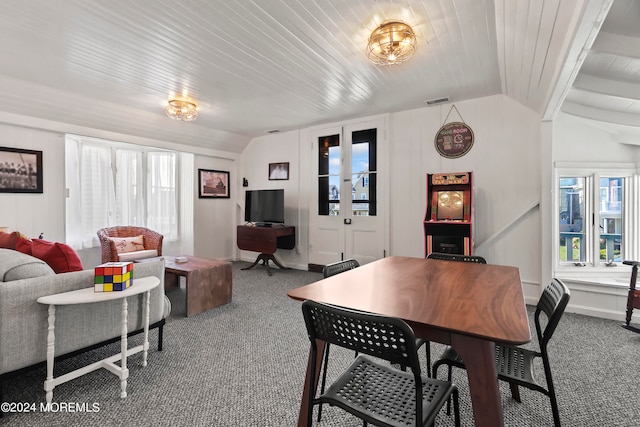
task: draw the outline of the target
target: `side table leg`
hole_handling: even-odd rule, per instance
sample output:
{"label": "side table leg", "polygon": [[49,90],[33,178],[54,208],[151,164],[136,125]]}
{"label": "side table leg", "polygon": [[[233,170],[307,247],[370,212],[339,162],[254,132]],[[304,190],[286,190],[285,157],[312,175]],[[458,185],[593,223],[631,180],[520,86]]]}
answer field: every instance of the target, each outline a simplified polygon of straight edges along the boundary
{"label": "side table leg", "polygon": [[127,337],[127,327],[128,305],[127,298],[122,298],[122,316],[121,323],[122,327],[121,332],[121,371],[120,375],[121,383],[121,398],[126,398],[127,396],[126,390],[128,374],[129,374],[127,367],[127,350],[128,346]]}
{"label": "side table leg", "polygon": [[46,392],[46,401],[48,404],[52,403],[54,384],[53,372],[54,368],[55,346],[55,305],[51,304],[48,310],[48,324],[47,347],[47,376],[44,385],[44,389]]}
{"label": "side table leg", "polygon": [[143,367],[147,367],[147,360],[149,344],[148,338],[149,330],[150,305],[150,291],[145,292],[145,298],[144,321],[144,331],[143,354]]}

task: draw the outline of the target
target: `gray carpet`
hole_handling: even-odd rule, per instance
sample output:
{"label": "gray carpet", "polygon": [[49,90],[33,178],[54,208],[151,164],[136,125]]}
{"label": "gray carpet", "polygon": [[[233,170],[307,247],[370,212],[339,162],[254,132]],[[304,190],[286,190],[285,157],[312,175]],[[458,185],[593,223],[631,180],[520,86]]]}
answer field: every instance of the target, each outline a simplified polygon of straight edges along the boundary
{"label": "gray carpet", "polygon": [[[286,290],[321,279],[321,274],[292,270],[277,270],[270,278],[261,266],[248,271],[241,271],[248,263],[234,263],[233,303],[188,318],[184,318],[184,289],[176,289],[169,294],[174,308],[165,328],[163,352],[156,351],[157,332],[152,332],[148,367],[142,368],[140,354],[129,357],[128,364],[130,372],[126,399],[119,398],[119,381],[114,375],[102,369],[59,386],[54,389],[54,402],[94,408],[92,412],[8,413],[0,421],[2,426],[178,426],[292,426],[296,423],[308,351],[308,344],[299,303],[287,298]],[[638,356],[640,352],[640,335],[624,330],[618,322],[565,313],[550,346],[551,359],[563,426],[636,426],[640,424]],[[501,384],[502,402],[506,426],[550,426],[552,422],[549,400],[541,394],[521,389],[523,403],[519,404],[511,400],[507,385]],[[24,402],[38,405],[44,401],[43,381],[46,369],[40,368],[5,383],[4,396],[7,402]],[[119,343],[57,364],[56,376],[119,351]],[[322,422],[313,425],[331,427],[361,426],[360,422],[336,408],[325,407]],[[456,369],[454,379],[461,391],[462,425],[473,426],[465,373]],[[329,375],[335,374],[350,363],[354,354],[332,347]],[[453,418],[441,413],[436,426],[453,426]],[[437,356],[444,347],[432,343],[433,356]],[[142,337],[130,339],[130,345],[137,345]]]}

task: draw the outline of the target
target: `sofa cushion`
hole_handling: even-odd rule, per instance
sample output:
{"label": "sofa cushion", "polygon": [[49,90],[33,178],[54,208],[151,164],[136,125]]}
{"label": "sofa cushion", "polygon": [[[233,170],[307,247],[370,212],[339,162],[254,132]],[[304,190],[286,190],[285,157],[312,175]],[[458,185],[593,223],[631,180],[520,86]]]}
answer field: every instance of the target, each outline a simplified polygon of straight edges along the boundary
{"label": "sofa cushion", "polygon": [[128,262],[137,260],[142,259],[156,257],[158,256],[157,250],[140,250],[138,251],[123,253],[118,254],[118,260],[121,262]]}
{"label": "sofa cushion", "polygon": [[0,248],[0,282],[6,282],[23,279],[46,276],[55,274],[54,270],[45,262],[32,256],[9,249]]}
{"label": "sofa cushion", "polygon": [[118,254],[139,251],[144,250],[144,239],[142,234],[138,236],[130,237],[110,237],[109,239],[115,244],[116,250]]}
{"label": "sofa cushion", "polygon": [[42,239],[34,239],[32,242],[32,255],[46,262],[57,273],[61,273],[84,270],[83,269],[82,263],[77,253],[69,246],[63,243],[46,241]]}

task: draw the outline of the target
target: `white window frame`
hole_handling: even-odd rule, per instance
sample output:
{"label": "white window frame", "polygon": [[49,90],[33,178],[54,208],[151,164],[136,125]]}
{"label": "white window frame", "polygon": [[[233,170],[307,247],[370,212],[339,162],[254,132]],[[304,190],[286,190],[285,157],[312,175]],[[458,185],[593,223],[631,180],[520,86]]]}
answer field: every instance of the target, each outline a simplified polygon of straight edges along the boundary
{"label": "white window frame", "polygon": [[[623,259],[637,259],[640,255],[640,181],[638,173],[638,165],[631,163],[581,163],[557,162],[554,166],[554,177],[552,191],[553,208],[552,223],[553,242],[552,253],[555,278],[580,278],[586,281],[600,282],[604,278],[621,275],[625,278],[628,274],[626,269],[613,270],[612,267],[621,265],[621,262],[610,264],[599,259],[599,233],[596,229],[600,223],[599,195],[600,191],[600,178],[613,177],[620,177],[625,179],[623,195],[623,232],[622,243],[624,250]],[[560,262],[559,225],[560,203],[560,179],[569,177],[587,177],[585,188],[585,216],[583,220],[584,240],[586,248],[585,261],[582,263]]]}
{"label": "white window frame", "polygon": [[[81,188],[82,174],[76,174],[75,179],[73,171],[67,170],[67,188],[70,193],[67,205],[67,230],[66,242],[76,249],[82,249],[100,246],[96,233],[99,228],[117,225],[126,225],[148,226],[148,214],[151,179],[147,161],[149,156],[159,152],[166,152],[175,154],[175,166],[174,175],[171,180],[174,184],[175,202],[174,218],[170,222],[172,227],[167,230],[157,230],[164,235],[164,241],[175,241],[179,239],[180,199],[179,195],[180,153],[174,151],[125,143],[72,135],[66,135],[70,143],[77,144],[80,154],[82,145],[106,147],[110,151],[111,171],[112,178],[109,188],[103,188],[95,189],[95,194],[100,194],[107,202],[108,216],[99,225],[92,223],[88,230],[78,231],[78,229],[82,230],[82,223],[78,226],[77,222],[82,220],[74,212],[82,212],[82,196],[78,196],[78,189]],[[142,161],[137,165],[141,169],[136,172],[136,179],[142,201],[133,201],[138,206],[133,209],[142,209],[142,213],[136,224],[129,224],[130,219],[120,220],[120,210],[115,188],[118,174],[116,167],[116,154],[119,150],[140,153]],[[74,165],[67,164],[66,168],[82,168],[81,154],[77,160],[80,164]],[[78,182],[70,183],[70,178]],[[122,220],[128,223],[123,224]]]}

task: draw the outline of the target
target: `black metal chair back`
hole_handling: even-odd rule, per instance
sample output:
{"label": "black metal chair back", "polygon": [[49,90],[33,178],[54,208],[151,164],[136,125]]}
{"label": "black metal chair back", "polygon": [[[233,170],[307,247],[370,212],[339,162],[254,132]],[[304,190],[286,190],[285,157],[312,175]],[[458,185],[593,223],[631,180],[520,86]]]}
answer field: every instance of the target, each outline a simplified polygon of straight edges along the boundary
{"label": "black metal chair back", "polygon": [[[547,286],[540,297],[535,311],[534,318],[537,335],[541,350],[546,355],[546,351],[547,345],[553,334],[564,312],[570,298],[570,290],[564,283],[559,280],[554,278]],[[546,325],[543,330],[540,317],[541,313],[545,313],[548,320]]]}
{"label": "black metal chair back", "polygon": [[323,269],[323,277],[326,278],[343,272],[349,270],[359,267],[358,261],[354,259],[347,259],[349,260],[344,260],[329,264],[325,265]]}
{"label": "black metal chair back", "polygon": [[431,252],[427,257],[427,259],[434,259],[454,261],[469,262],[473,262],[483,264],[487,264],[485,258],[479,256],[456,254],[445,253]]}
{"label": "black metal chair back", "polygon": [[348,349],[412,368],[417,371],[418,379],[420,374],[420,368],[414,334],[409,325],[401,319],[386,317],[370,313],[347,309],[311,301],[305,301],[302,306],[305,323],[313,347],[316,339]]}

